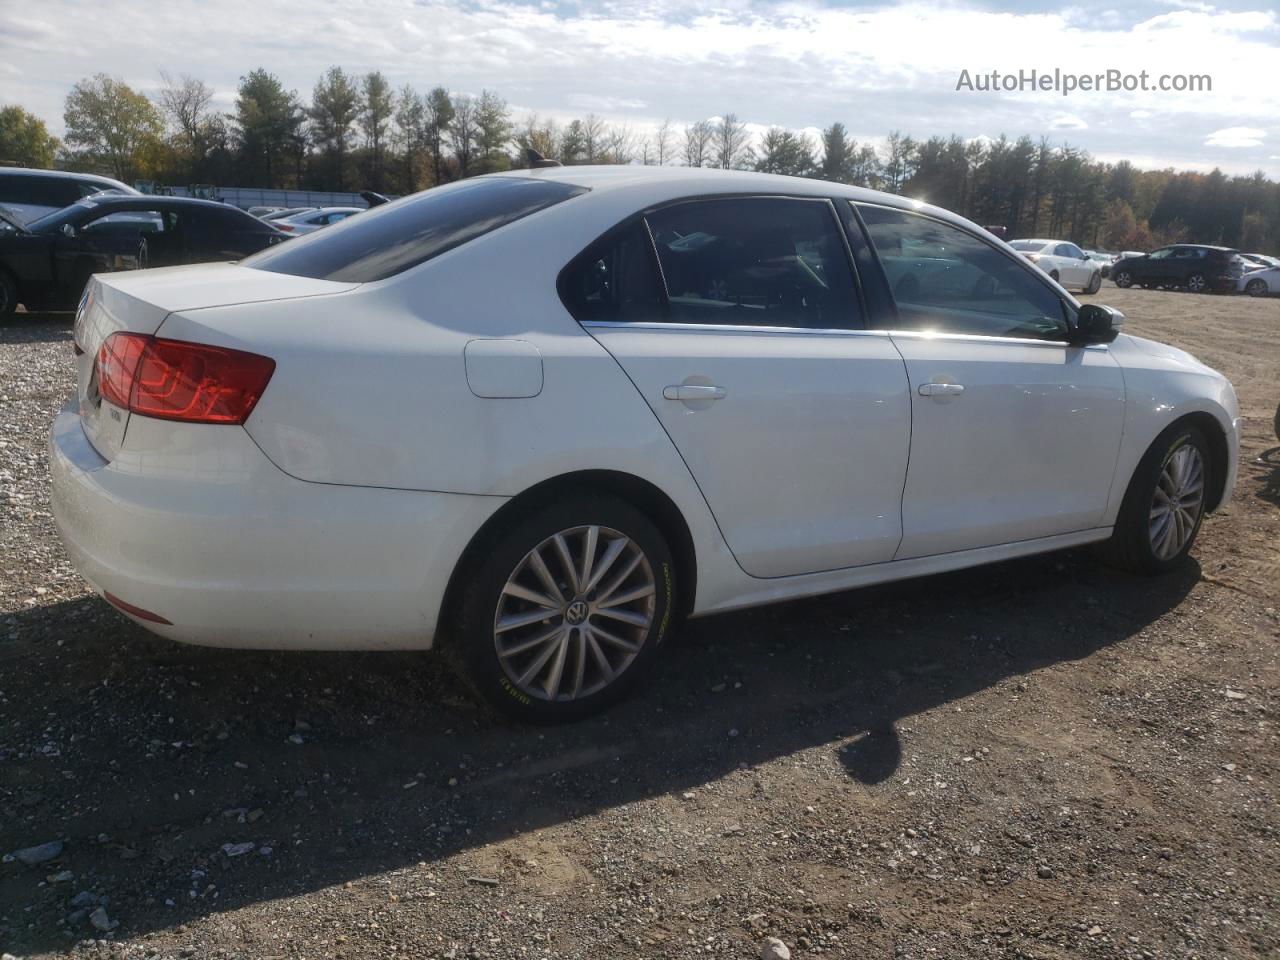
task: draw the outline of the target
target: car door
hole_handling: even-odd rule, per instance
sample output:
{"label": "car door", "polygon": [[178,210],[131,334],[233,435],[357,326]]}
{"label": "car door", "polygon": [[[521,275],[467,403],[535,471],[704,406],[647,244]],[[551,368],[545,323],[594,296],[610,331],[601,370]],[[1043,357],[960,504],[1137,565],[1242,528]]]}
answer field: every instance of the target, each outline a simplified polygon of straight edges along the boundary
{"label": "car door", "polygon": [[1136,262],[1133,272],[1138,282],[1153,285],[1170,285],[1176,282],[1176,274],[1177,270],[1175,259],[1177,248],[1167,247],[1154,251],[1144,259]]}
{"label": "car door", "polygon": [[1091,278],[1092,270],[1082,250],[1070,243],[1058,244],[1057,253],[1063,259],[1064,267],[1063,274],[1063,286],[1086,286]]}
{"label": "car door", "polygon": [[1106,346],[1071,347],[1061,338],[1066,326],[1065,304],[1036,271],[968,230],[924,215],[873,205],[857,205],[869,237],[881,260],[895,256],[904,246],[927,242],[943,247],[980,278],[969,297],[960,299],[921,276],[908,297],[895,292],[896,318],[885,322],[904,358],[912,390],[912,442],[902,507],[903,539],[895,559],[928,556],[1074,532],[1101,526],[1120,443],[1125,397],[1121,371]]}
{"label": "car door", "polygon": [[688,201],[663,207],[624,225],[586,252],[562,275],[561,292],[569,309],[617,360],[671,437],[704,495],[730,549],[748,575],[778,577],[887,561],[894,555],[901,535],[900,504],[910,442],[910,400],[903,362],[887,333],[862,330],[860,303],[844,234],[831,202],[822,198],[745,197]]}

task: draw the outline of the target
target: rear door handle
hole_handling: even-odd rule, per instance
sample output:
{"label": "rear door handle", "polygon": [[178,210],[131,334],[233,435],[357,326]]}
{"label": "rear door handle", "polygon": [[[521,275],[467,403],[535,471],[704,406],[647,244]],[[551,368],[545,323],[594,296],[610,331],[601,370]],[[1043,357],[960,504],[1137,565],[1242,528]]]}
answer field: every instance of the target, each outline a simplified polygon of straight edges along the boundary
{"label": "rear door handle", "polygon": [[920,384],[918,388],[918,393],[922,396],[955,396],[963,393],[965,389],[963,385],[951,383],[944,383],[931,382]]}
{"label": "rear door handle", "polygon": [[680,384],[664,386],[663,395],[665,399],[681,401],[706,400],[715,400],[724,398],[728,392],[723,387],[712,385]]}

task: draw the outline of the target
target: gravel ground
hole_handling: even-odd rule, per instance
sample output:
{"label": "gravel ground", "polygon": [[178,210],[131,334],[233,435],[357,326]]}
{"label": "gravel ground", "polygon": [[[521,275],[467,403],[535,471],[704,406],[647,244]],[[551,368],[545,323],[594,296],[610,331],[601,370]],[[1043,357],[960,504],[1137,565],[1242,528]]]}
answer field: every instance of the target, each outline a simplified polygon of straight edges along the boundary
{"label": "gravel ground", "polygon": [[697,622],[685,626],[652,687],[601,718],[569,727],[517,728],[473,708],[432,655],[265,654],[180,647],[148,636],[87,592],[62,554],[47,506],[45,438],[51,416],[73,387],[68,323],[29,320],[0,331],[0,854],[0,949],[18,956],[149,957],[621,958],[754,957],[772,935],[798,958],[1280,957],[1280,850],[1277,638],[1280,634],[1280,450],[1270,432],[1280,378],[1280,302],[1115,289],[1109,283],[1098,299],[1124,309],[1135,331],[1186,347],[1233,378],[1247,418],[1239,484],[1229,507],[1206,522],[1193,564],[1162,580],[1128,578],[1076,551]]}

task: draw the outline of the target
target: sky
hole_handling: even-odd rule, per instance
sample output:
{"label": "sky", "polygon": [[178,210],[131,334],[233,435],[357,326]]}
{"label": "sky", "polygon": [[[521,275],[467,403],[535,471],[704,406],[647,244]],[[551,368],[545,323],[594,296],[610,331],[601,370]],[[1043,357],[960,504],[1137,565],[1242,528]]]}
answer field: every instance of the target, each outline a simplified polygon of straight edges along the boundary
{"label": "sky", "polygon": [[[920,138],[955,133],[965,138],[1029,135],[1083,147],[1101,160],[1246,174],[1259,169],[1280,180],[1280,4],[1275,0],[1079,0],[909,0],[905,3],[735,0],[699,5],[663,0],[172,0],[155,4],[69,0],[0,0],[0,104],[20,104],[61,134],[63,98],[76,80],[103,71],[154,95],[165,72],[198,76],[216,90],[218,107],[231,110],[238,77],[262,65],[307,100],[321,71],[334,63],[356,73],[379,69],[394,83],[475,93],[487,87],[504,96],[515,112],[565,120],[591,112],[643,134],[667,118],[676,126],[732,112],[759,130],[771,125],[815,130],[839,119],[858,139],[879,142],[892,129]],[[982,74],[1058,70],[1081,75],[1147,70],[1153,83],[1165,75],[1209,75],[1213,89],[1199,92],[1085,92],[956,90],[964,70],[973,82]]]}

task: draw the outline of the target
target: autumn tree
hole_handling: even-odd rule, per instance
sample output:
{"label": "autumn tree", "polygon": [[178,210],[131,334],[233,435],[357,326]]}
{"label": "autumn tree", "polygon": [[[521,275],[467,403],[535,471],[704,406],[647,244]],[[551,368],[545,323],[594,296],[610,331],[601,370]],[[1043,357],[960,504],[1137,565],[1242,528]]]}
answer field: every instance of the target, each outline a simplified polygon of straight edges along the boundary
{"label": "autumn tree", "polygon": [[53,166],[54,158],[61,142],[49,133],[43,121],[19,106],[13,105],[0,108],[0,164],[13,164],[37,168],[49,168]]}
{"label": "autumn tree", "polygon": [[148,156],[158,145],[164,129],[163,118],[150,100],[121,81],[103,73],[76,83],[66,98],[64,112],[67,144],[76,151],[81,162],[106,166],[117,179],[130,180],[143,172]]}
{"label": "autumn tree", "polygon": [[380,71],[373,71],[363,76],[358,118],[359,126],[364,135],[365,147],[368,153],[367,171],[368,189],[380,191],[384,189],[384,158],[386,137],[395,107],[394,96],[389,83]]}

